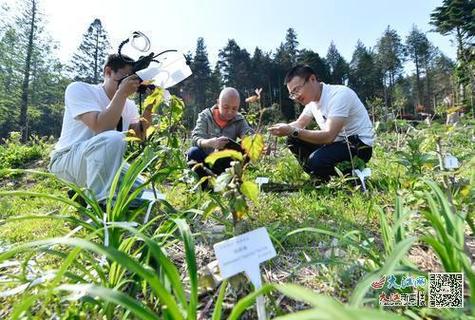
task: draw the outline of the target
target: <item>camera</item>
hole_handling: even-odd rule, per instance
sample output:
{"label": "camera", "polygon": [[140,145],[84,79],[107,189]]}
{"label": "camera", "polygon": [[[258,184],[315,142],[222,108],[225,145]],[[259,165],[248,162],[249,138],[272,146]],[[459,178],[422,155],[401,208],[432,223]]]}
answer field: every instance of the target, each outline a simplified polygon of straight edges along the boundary
{"label": "camera", "polygon": [[[156,81],[156,84],[145,83],[140,85],[137,92],[141,93],[145,93],[147,89],[153,90],[158,86],[166,89],[182,81],[191,75],[192,71],[189,67],[190,63],[183,54],[179,54],[176,50],[165,50],[155,55],[153,51],[146,56],[141,56],[133,64],[132,74],[136,74],[141,81]],[[132,36],[125,40],[119,45],[118,52],[119,57],[124,61],[126,60],[121,53],[123,46],[128,43],[134,48],[139,51],[144,52],[150,50],[150,42],[147,36],[138,31],[134,31]],[[149,67],[153,61],[159,66]],[[177,53],[175,54],[162,56],[166,53]],[[157,58],[162,55],[160,62]],[[120,83],[123,79],[118,82]]]}

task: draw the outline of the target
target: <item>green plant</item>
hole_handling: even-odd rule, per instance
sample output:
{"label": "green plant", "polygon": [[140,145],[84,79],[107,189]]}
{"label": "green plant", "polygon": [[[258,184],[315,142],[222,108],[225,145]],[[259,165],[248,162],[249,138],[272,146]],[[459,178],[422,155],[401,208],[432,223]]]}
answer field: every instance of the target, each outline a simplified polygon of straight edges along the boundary
{"label": "green plant", "polygon": [[431,246],[434,251],[440,259],[444,269],[447,272],[463,272],[470,286],[470,293],[472,306],[475,306],[475,274],[472,268],[472,264],[470,259],[465,252],[465,223],[466,215],[455,211],[453,207],[449,202],[444,192],[440,189],[438,185],[431,181],[426,181],[432,192],[426,192],[425,195],[428,207],[422,209],[422,214],[429,224],[430,228],[425,233],[421,240]]}
{"label": "green plant", "polygon": [[415,175],[420,175],[422,172],[424,166],[434,166],[436,162],[434,155],[427,153],[423,153],[421,150],[421,145],[422,141],[421,137],[416,136],[414,137],[408,137],[407,144],[408,151],[396,151],[396,153],[399,157],[397,160],[398,163],[402,165],[407,169],[410,174]]}
{"label": "green plant", "polygon": [[241,143],[242,148],[245,151],[244,155],[238,151],[225,149],[211,154],[204,160],[212,166],[216,160],[224,158],[232,158],[231,167],[217,177],[214,183],[214,191],[223,193],[223,197],[229,201],[226,207],[220,202],[218,203],[225,212],[231,212],[233,219],[234,227],[248,210],[247,198],[256,203],[259,191],[258,187],[253,181],[245,180],[244,173],[250,161],[257,161],[260,157],[264,148],[263,138],[260,134],[244,137]]}
{"label": "green plant", "polygon": [[30,144],[22,144],[20,141],[22,135],[18,132],[10,132],[9,138],[5,140],[5,144],[0,145],[0,169],[11,168],[18,168],[22,167],[27,163],[33,160],[39,159],[44,155],[45,151],[45,146],[42,140],[34,136]]}
{"label": "green plant", "polygon": [[[32,315],[30,309],[37,300],[47,300],[56,295],[65,301],[72,298],[62,297],[61,292],[66,291],[75,294],[75,299],[84,303],[93,303],[100,306],[99,313],[110,319],[114,318],[118,311],[109,304],[119,305],[127,309],[122,314],[132,313],[143,319],[196,319],[197,283],[194,243],[188,226],[183,219],[171,219],[178,229],[185,248],[189,276],[190,296],[186,298],[184,285],[177,269],[168,257],[164,247],[171,235],[170,233],[155,233],[152,238],[142,233],[146,226],[137,229],[127,225],[115,223],[113,227],[125,229],[131,235],[124,239],[119,248],[99,244],[91,241],[95,235],[91,234],[84,239],[66,237],[29,242],[14,247],[0,254],[0,262],[13,257],[17,257],[21,253],[26,253],[26,259],[23,264],[27,263],[31,257],[46,252],[62,257],[59,268],[54,271],[51,280],[43,283],[36,295],[32,296],[27,293],[36,289],[31,280],[19,277],[17,281],[22,285],[26,282],[30,284],[26,292],[21,297],[12,312],[13,318],[26,313]],[[44,312],[42,307],[38,313]]]}

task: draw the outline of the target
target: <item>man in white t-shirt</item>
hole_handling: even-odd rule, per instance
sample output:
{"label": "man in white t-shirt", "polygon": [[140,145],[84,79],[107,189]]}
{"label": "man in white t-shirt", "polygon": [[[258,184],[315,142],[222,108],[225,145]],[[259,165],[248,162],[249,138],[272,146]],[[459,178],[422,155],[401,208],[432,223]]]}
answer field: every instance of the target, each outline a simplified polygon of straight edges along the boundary
{"label": "man in white t-shirt", "polygon": [[72,82],[65,91],[65,107],[61,135],[51,155],[49,170],[58,177],[86,188],[100,201],[108,197],[113,178],[121,166],[126,147],[124,139],[124,131],[133,129],[138,137],[143,137],[144,133],[151,122],[151,106],[147,106],[144,111],[141,120],[135,103],[127,98],[136,92],[141,82],[139,78],[132,73],[134,61],[128,57],[112,54],[108,58],[104,67],[104,80],[102,84],[95,85],[82,82]]}
{"label": "man in white t-shirt", "polygon": [[[297,158],[305,171],[325,181],[329,179],[331,175],[336,175],[335,166],[341,162],[354,160],[356,156],[366,162],[371,158],[374,139],[373,127],[366,109],[354,91],[346,86],[325,84],[319,80],[316,74],[311,67],[304,65],[298,65],[289,70],[285,78],[285,83],[288,89],[290,98],[305,106],[303,111],[296,121],[289,123],[278,123],[269,128],[270,133],[277,136],[288,136],[288,147]],[[315,118],[320,130],[309,130],[305,129],[310,123]],[[352,169],[343,171],[348,174]]]}

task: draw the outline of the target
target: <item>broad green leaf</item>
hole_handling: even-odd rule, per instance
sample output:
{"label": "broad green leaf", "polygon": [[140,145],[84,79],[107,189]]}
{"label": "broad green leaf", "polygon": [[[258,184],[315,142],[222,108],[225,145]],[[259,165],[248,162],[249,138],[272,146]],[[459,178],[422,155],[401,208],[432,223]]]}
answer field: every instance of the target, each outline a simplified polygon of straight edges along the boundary
{"label": "broad green leaf", "polygon": [[164,91],[162,88],[156,87],[154,91],[149,95],[147,97],[144,101],[144,106],[152,105],[152,112],[156,112],[156,111],[161,103],[163,102],[164,98]]}
{"label": "broad green leaf", "polygon": [[243,182],[240,188],[240,190],[243,194],[254,202],[257,202],[258,198],[259,190],[258,185],[251,181],[246,181],[244,182]]}
{"label": "broad green leaf", "polygon": [[227,149],[225,150],[219,151],[212,153],[206,157],[205,162],[213,166],[215,162],[219,159],[223,158],[230,157],[236,160],[243,161],[243,154],[235,150],[231,150]]}
{"label": "broad green leaf", "polygon": [[220,192],[224,190],[231,180],[232,179],[232,175],[227,172],[224,172],[217,178],[214,186],[214,191],[216,192]]}
{"label": "broad green leaf", "polygon": [[231,208],[235,210],[233,211],[245,212],[243,213],[247,212],[247,204],[244,198],[240,195],[231,200],[230,203]]}
{"label": "broad green leaf", "polygon": [[262,135],[260,134],[255,134],[253,135],[244,137],[241,143],[241,145],[251,160],[251,161],[255,161],[259,159],[264,149],[264,139]]}

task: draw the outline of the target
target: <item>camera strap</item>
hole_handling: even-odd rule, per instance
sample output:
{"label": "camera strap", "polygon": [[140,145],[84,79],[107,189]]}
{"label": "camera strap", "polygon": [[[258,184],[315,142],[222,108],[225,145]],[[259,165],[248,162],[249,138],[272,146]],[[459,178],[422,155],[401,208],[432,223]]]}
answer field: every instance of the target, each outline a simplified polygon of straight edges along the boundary
{"label": "camera strap", "polygon": [[116,130],[120,132],[124,131],[123,130],[123,120],[122,116],[121,116],[116,127]]}

